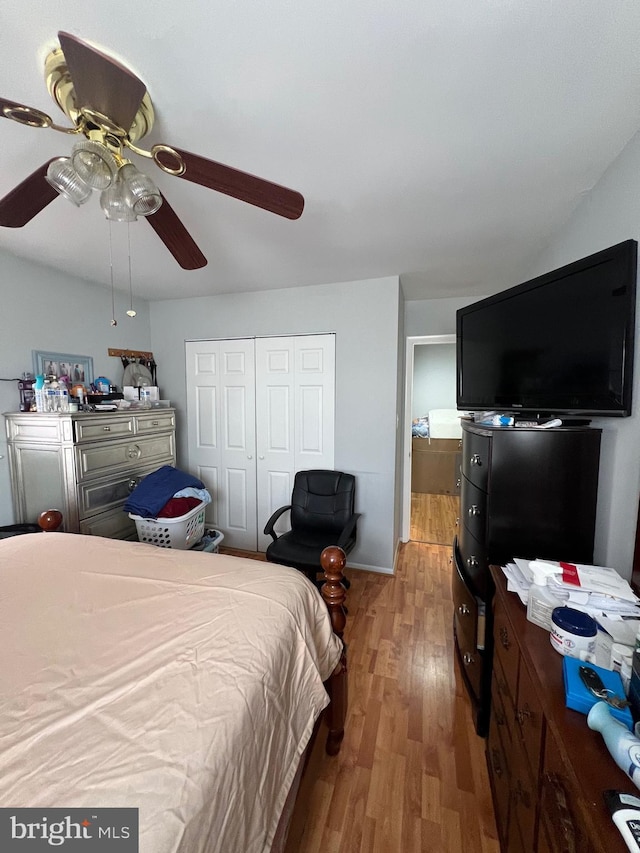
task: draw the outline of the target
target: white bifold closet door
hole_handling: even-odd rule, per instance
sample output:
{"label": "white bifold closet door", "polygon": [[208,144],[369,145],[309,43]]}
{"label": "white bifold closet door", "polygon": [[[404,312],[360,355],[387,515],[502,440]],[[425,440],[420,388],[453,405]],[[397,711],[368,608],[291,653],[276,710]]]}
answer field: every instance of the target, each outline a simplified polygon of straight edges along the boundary
{"label": "white bifold closet door", "polygon": [[[329,334],[190,342],[186,342],[189,469],[203,480],[214,498],[207,514],[207,523],[221,530],[225,536],[224,545],[246,550],[265,550],[271,539],[262,534],[265,523],[274,510],[290,502],[294,474],[298,469],[334,468],[335,335]],[[287,529],[288,513],[278,525],[279,529]]]}

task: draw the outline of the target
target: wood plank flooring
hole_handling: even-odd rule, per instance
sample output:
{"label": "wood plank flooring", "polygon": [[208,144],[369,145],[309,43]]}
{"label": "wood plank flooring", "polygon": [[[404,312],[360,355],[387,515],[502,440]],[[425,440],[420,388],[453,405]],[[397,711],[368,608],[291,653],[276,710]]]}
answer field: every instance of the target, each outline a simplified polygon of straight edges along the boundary
{"label": "wood plank flooring", "polygon": [[306,795],[297,801],[294,846],[288,845],[289,853],[418,853],[499,852],[484,753],[485,741],[474,733],[469,705],[455,660],[452,631],[450,548],[411,542],[402,546],[396,576],[353,570],[347,600],[349,612],[346,635],[349,652],[349,708],[345,737],[340,754],[332,759],[319,749]]}
{"label": "wood plank flooring", "polygon": [[416,492],[411,493],[410,540],[414,541],[451,546],[456,528],[456,520],[459,514],[460,499],[458,495],[433,494]]}

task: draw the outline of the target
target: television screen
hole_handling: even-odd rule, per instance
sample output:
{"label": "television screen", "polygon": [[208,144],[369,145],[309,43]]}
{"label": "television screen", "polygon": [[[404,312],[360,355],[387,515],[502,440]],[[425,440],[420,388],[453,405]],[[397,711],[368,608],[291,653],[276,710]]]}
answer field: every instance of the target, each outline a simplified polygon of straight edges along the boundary
{"label": "television screen", "polygon": [[457,313],[457,409],[473,411],[487,410],[528,414],[567,414],[625,416],[631,414],[631,401],[635,320],[637,245],[636,240],[629,240],[461,309]]}

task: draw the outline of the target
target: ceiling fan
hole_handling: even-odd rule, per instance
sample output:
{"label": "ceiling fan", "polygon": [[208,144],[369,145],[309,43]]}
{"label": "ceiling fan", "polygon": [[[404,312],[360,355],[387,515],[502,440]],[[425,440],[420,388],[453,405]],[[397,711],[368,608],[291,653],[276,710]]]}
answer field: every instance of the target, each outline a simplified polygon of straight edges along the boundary
{"label": "ceiling fan", "polygon": [[152,159],[163,172],[228,195],[289,219],[300,218],[305,200],[298,192],[178,148],[156,143],[148,152],[136,144],[152,129],[154,121],[153,105],[143,82],[122,64],[69,33],[58,32],[60,47],[53,50],[45,60],[45,81],[51,97],[72,122],[71,126],[57,126],[45,112],[0,97],[0,115],[31,127],[48,128],[79,137],[70,157],[54,158],[43,164],[0,200],[0,226],[21,228],[61,194],[78,205],[87,200],[95,189],[101,190],[101,206],[108,219],[130,221],[143,215],[183,269],[197,269],[206,265],[207,260],[171,206],[149,178],[137,170],[127,157],[128,151]]}

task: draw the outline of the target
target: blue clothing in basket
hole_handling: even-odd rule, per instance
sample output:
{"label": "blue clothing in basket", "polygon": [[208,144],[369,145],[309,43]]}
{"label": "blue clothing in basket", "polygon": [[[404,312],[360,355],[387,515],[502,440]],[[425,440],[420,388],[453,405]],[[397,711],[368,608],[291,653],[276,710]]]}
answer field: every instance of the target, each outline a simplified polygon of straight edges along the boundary
{"label": "blue clothing in basket", "polygon": [[167,502],[180,490],[191,487],[199,489],[205,488],[203,482],[194,476],[171,466],[166,465],[145,477],[132,492],[123,507],[124,511],[146,518],[155,518]]}

